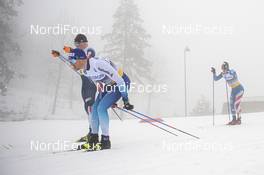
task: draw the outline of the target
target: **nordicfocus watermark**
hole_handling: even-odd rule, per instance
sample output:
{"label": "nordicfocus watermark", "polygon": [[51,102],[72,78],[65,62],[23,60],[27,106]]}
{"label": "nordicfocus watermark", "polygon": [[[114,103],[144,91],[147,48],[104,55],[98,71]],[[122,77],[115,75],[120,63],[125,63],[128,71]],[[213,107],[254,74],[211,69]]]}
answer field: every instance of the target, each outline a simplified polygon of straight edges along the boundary
{"label": "nordicfocus watermark", "polygon": [[[54,142],[45,142],[37,140],[35,141],[30,141],[30,150],[33,151],[48,151],[57,152],[71,150],[75,150],[79,149],[79,144],[77,143],[72,143],[71,141],[59,140],[58,140]],[[100,150],[101,148],[101,144],[99,143],[95,144],[87,144],[85,150]]]}
{"label": "nordicfocus watermark", "polygon": [[222,152],[235,150],[233,144],[229,143],[225,143],[207,142],[203,143],[196,141],[180,142],[182,143],[174,142],[170,142],[163,140],[162,145],[162,149],[169,152]]}
{"label": "nordicfocus watermark", "polygon": [[97,83],[97,87],[98,91],[103,92],[113,92],[117,91],[122,92],[134,92],[134,91],[138,93],[165,93],[168,91],[168,87],[167,84],[139,84],[132,82],[129,86],[125,84],[121,85],[113,84],[109,85],[101,84],[102,85],[98,84]]}
{"label": "nordicfocus watermark", "polygon": [[54,142],[45,142],[37,140],[35,141],[31,140],[30,143],[30,150],[33,151],[60,151],[73,149],[77,149],[78,147],[78,143],[73,143],[69,141],[62,140],[58,140]]}
{"label": "nordicfocus watermark", "polygon": [[186,24],[168,25],[164,25],[166,24],[162,25],[162,34],[167,35],[232,35],[234,32],[234,30],[232,26],[218,25],[210,25],[192,24]]}
{"label": "nordicfocus watermark", "polygon": [[48,26],[37,25],[31,24],[30,27],[30,34],[33,35],[65,35],[69,34],[76,35],[80,33],[87,35],[101,35],[102,33],[102,26],[81,26],[65,24],[59,24]]}

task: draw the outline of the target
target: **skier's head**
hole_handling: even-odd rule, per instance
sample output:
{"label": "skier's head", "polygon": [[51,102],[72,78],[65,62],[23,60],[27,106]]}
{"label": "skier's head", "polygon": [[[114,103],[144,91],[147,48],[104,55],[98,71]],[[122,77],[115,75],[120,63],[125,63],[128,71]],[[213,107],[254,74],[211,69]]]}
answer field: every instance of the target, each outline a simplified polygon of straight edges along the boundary
{"label": "skier's head", "polygon": [[225,61],[222,65],[221,68],[224,73],[226,73],[229,69],[229,63]]}
{"label": "skier's head", "polygon": [[73,65],[76,70],[84,69],[84,67],[87,61],[87,58],[85,53],[82,49],[76,48],[75,49],[74,48],[70,54],[69,58],[71,61]]}
{"label": "skier's head", "polygon": [[88,47],[88,42],[87,37],[83,34],[79,34],[75,37],[74,42],[75,46],[80,49],[86,49],[84,48]]}

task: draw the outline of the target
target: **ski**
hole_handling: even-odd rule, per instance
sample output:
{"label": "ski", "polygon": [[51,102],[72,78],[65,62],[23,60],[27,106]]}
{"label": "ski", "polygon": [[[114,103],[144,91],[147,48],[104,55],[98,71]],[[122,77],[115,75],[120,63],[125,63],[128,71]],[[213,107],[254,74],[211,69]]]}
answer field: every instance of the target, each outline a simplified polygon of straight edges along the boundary
{"label": "ski", "polygon": [[109,150],[107,149],[100,149],[96,150],[95,148],[95,150],[89,149],[90,150],[82,149],[69,149],[69,150],[55,151],[51,153],[54,154],[66,153],[73,152],[81,152],[82,151],[84,153],[93,152],[97,152],[105,150]]}
{"label": "ski", "polygon": [[66,153],[71,152],[75,152],[82,151],[82,149],[75,148],[75,149],[62,150],[58,151],[53,151],[52,154]]}
{"label": "ski", "polygon": [[105,150],[106,149],[101,149],[101,148],[100,144],[96,144],[92,146],[91,144],[90,147],[88,143],[88,147],[84,149],[85,148],[81,148],[82,145],[78,145],[78,147],[76,148],[65,150],[55,151],[51,153],[54,154],[63,153],[72,152],[77,152],[81,151],[86,152],[93,152]]}

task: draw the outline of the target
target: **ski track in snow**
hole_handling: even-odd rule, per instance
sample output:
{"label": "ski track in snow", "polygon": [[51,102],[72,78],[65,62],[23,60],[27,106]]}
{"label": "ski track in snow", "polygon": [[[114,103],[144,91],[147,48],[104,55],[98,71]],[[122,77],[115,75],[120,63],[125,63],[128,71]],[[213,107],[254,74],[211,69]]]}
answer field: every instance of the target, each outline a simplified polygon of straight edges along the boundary
{"label": "ski track in snow", "polygon": [[11,174],[30,175],[45,175],[49,174],[78,175],[96,174],[113,175],[143,175],[178,174],[183,175],[192,174],[215,175],[263,175],[264,171],[263,155],[264,151],[264,139],[263,130],[264,120],[263,113],[258,113],[254,114],[244,114],[241,126],[225,126],[227,116],[216,116],[216,125],[212,127],[212,117],[164,118],[165,122],[190,133],[199,136],[200,140],[195,139],[182,133],[176,131],[174,132],[180,136],[176,137],[145,123],[141,123],[137,120],[126,120],[122,122],[115,120],[110,121],[111,140],[113,149],[87,153],[82,151],[53,154],[53,150],[45,151],[36,151],[30,149],[30,141],[34,141],[38,140],[46,143],[66,140],[74,141],[87,132],[87,121],[83,120],[78,121],[48,120],[38,120],[14,122],[0,122],[0,174],[7,175]]}

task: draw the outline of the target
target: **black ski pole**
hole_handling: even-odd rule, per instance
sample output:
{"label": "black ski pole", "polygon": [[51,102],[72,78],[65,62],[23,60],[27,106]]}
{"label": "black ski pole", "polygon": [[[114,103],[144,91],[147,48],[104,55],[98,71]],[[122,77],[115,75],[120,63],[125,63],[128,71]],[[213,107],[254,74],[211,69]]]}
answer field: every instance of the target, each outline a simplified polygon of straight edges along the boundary
{"label": "black ski pole", "polygon": [[131,115],[139,119],[152,125],[162,130],[175,136],[179,136],[174,133],[159,126],[154,124],[151,122],[145,119],[138,116],[127,110],[123,109],[119,107],[117,107],[118,109]]}
{"label": "black ski pole", "polygon": [[229,95],[227,81],[226,84],[226,92],[227,104],[228,116],[230,122],[230,106]]}
{"label": "black ski pole", "polygon": [[201,139],[200,138],[187,132],[186,132],[175,127],[160,121],[154,118],[148,116],[144,114],[138,112],[134,110],[130,110],[133,112],[140,115],[145,117],[149,119],[157,122],[168,127],[183,133],[192,137],[193,137],[197,139]]}
{"label": "black ski pole", "polygon": [[213,110],[212,108],[213,116],[213,127],[215,124],[215,85],[214,81],[215,83],[214,78],[213,76],[213,83],[212,84],[213,92],[212,96],[213,94]]}
{"label": "black ski pole", "polygon": [[115,114],[119,119],[120,121],[124,121],[123,120],[118,114],[114,108],[112,106],[112,109]]}
{"label": "black ski pole", "polygon": [[81,75],[81,73],[73,69],[72,65],[68,59],[61,55],[60,54],[59,59],[62,61],[75,72],[79,75]]}

